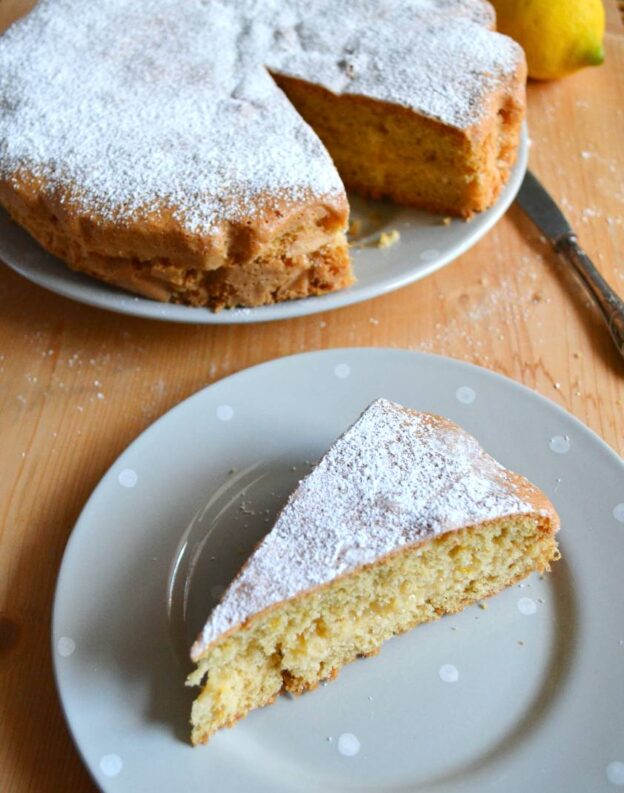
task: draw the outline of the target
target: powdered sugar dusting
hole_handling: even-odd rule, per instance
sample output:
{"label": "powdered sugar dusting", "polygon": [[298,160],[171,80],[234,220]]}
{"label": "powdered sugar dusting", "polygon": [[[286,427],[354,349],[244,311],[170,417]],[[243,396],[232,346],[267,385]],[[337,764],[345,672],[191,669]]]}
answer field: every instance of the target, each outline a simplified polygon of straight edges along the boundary
{"label": "powdered sugar dusting", "polygon": [[340,576],[402,547],[416,544],[448,531],[509,514],[534,512],[536,508],[522,499],[507,471],[482,450],[477,441],[456,425],[432,415],[410,411],[386,400],[377,400],[332,447],[309,476],[300,483],[274,525],[212,613],[191,653],[195,661],[217,637],[268,607]]}
{"label": "powdered sugar dusting", "polygon": [[79,0],[43,0],[28,17],[10,29],[0,41],[0,175],[8,179],[23,166],[49,183],[49,190],[95,210],[106,220],[149,214],[152,210],[171,210],[184,226],[195,231],[214,232],[222,221],[243,221],[262,208],[276,207],[281,199],[297,201],[320,195],[343,195],[339,176],[318,138],[298,116],[261,64],[267,31],[239,12],[237,3],[165,0],[104,0],[86,5]]}
{"label": "powdered sugar dusting", "polygon": [[93,213],[102,222],[149,216],[156,211],[170,212],[188,231],[215,234],[224,222],[247,222],[266,210],[279,209],[280,201],[304,201],[312,197],[342,197],[345,191],[324,147],[275,85],[264,66],[319,83],[338,93],[359,93],[406,106],[459,127],[470,125],[488,110],[488,91],[512,74],[522,56],[514,42],[485,28],[493,23],[490,6],[478,0],[361,0],[355,12],[348,0],[229,0],[136,0],[103,0],[85,5],[81,0],[41,0],[33,12],[0,38],[0,178],[11,179],[25,170],[43,181],[44,189],[63,203],[73,202]]}
{"label": "powdered sugar dusting", "polygon": [[476,123],[491,110],[486,98],[499,86],[508,83],[523,60],[522,49],[509,38],[488,30],[484,25],[491,24],[491,9],[482,3],[455,0],[361,0],[355,13],[351,0],[316,0],[312,14],[308,0],[297,0],[288,4],[297,11],[292,27],[276,27],[275,46],[268,55],[268,64],[274,70],[302,79],[320,83],[337,94],[358,94],[401,105],[453,126],[464,128]]}

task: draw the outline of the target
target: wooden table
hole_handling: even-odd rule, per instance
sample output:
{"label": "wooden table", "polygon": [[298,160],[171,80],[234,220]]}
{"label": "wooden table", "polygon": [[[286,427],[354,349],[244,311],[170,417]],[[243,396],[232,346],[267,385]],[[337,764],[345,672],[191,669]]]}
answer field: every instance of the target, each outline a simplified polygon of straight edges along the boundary
{"label": "wooden table", "polygon": [[[485,239],[449,267],[399,292],[324,315],[254,326],[182,326],[119,316],[71,302],[34,286],[5,267],[0,267],[0,787],[3,793],[90,791],[95,789],[72,744],[57,700],[50,659],[50,617],[55,581],[65,544],[84,502],[114,459],[142,430],[179,401],[211,382],[261,361],[302,351],[345,346],[388,346],[435,352],[470,361],[511,376],[559,403],[593,429],[620,453],[624,452],[624,365],[596,314],[522,213],[515,206]],[[531,84],[529,90],[531,165],[566,211],[589,254],[620,293],[624,293],[624,39],[614,3],[608,6],[607,64],[553,84]],[[32,4],[26,0],[0,0],[0,30]]]}

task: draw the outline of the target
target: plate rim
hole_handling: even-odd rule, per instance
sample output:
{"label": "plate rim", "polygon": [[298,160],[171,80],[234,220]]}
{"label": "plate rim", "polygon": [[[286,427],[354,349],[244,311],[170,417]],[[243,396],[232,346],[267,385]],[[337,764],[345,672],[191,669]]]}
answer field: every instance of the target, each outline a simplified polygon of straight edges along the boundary
{"label": "plate rim", "polygon": [[69,571],[68,567],[70,551],[77,538],[84,516],[111,473],[118,465],[120,460],[146,435],[157,429],[160,423],[170,419],[171,415],[182,411],[189,402],[199,398],[215,386],[253,375],[257,370],[283,364],[295,359],[330,357],[339,354],[353,354],[364,355],[371,352],[409,359],[417,366],[419,361],[434,361],[444,365],[456,366],[459,371],[474,372],[493,378],[495,382],[505,387],[510,387],[525,397],[536,398],[538,403],[571,421],[572,425],[590,437],[606,455],[610,463],[618,466],[624,474],[624,461],[616,451],[594,431],[573,414],[548,397],[528,386],[498,372],[470,362],[433,353],[417,351],[399,347],[377,347],[365,346],[345,347],[341,346],[320,350],[315,350],[269,359],[237,371],[198,390],[173,406],[138,434],[117,456],[101,477],[85,502],[68,536],[56,577],[51,611],[50,634],[50,651],[56,692],[70,737],[83,764],[98,789],[105,792],[109,789],[103,787],[82,748],[79,735],[75,731],[63,695],[63,685],[60,678],[61,664],[55,649],[55,639],[61,606],[61,586]]}
{"label": "plate rim", "polygon": [[[320,296],[303,298],[259,307],[226,309],[216,313],[207,309],[159,302],[131,294],[94,279],[95,292],[91,284],[76,283],[53,275],[43,275],[18,262],[4,258],[0,260],[13,271],[40,287],[73,301],[117,314],[180,324],[225,325],[254,324],[299,318],[347,307],[388,294],[418,281],[453,262],[480,241],[503,217],[517,196],[528,167],[530,145],[527,125],[525,120],[522,125],[516,160],[506,183],[492,207],[475,217],[485,219],[474,234],[469,235],[449,251],[401,276],[388,277],[358,290],[346,289]],[[32,245],[39,247],[44,255],[51,255],[32,238]],[[67,269],[67,275],[90,277]]]}

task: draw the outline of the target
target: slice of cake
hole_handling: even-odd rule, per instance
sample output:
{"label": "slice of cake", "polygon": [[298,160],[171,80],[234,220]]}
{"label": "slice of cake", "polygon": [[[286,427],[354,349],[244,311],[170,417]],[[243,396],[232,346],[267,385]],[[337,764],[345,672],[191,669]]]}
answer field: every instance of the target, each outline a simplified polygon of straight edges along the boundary
{"label": "slice of cake", "polygon": [[443,418],[409,409],[383,399],[375,401],[332,447],[290,497],[269,534],[262,541],[222,597],[190,652],[197,667],[186,682],[203,687],[192,708],[192,743],[204,743],[217,730],[244,717],[251,709],[271,703],[281,691],[300,693],[337,674],[341,667],[358,657],[377,653],[384,641],[419,624],[456,611],[493,594],[536,571],[545,571],[559,555],[555,535],[560,521],[547,497],[526,479],[503,468],[465,430]]}

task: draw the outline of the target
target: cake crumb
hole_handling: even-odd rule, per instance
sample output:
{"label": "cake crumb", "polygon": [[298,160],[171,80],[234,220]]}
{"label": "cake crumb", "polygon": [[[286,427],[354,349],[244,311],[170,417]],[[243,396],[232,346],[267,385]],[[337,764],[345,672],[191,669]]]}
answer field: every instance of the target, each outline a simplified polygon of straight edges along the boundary
{"label": "cake crumb", "polygon": [[488,608],[488,604],[484,602],[480,602],[478,605],[478,606],[481,610],[485,610]]}
{"label": "cake crumb", "polygon": [[439,220],[440,225],[446,226],[450,225],[451,221],[451,217],[450,216],[447,216],[442,218]]}
{"label": "cake crumb", "polygon": [[524,646],[524,641],[520,640],[518,640],[517,643],[518,645],[523,646]]}
{"label": "cake crumb", "polygon": [[348,234],[357,236],[361,233],[363,225],[361,219],[357,218],[350,219],[348,230]]}
{"label": "cake crumb", "polygon": [[338,66],[342,69],[346,76],[351,79],[355,76],[355,69],[353,63],[345,58],[338,62]]}
{"label": "cake crumb", "polygon": [[390,247],[398,242],[400,238],[400,233],[396,228],[388,232],[381,232],[377,245],[378,248],[383,249]]}

